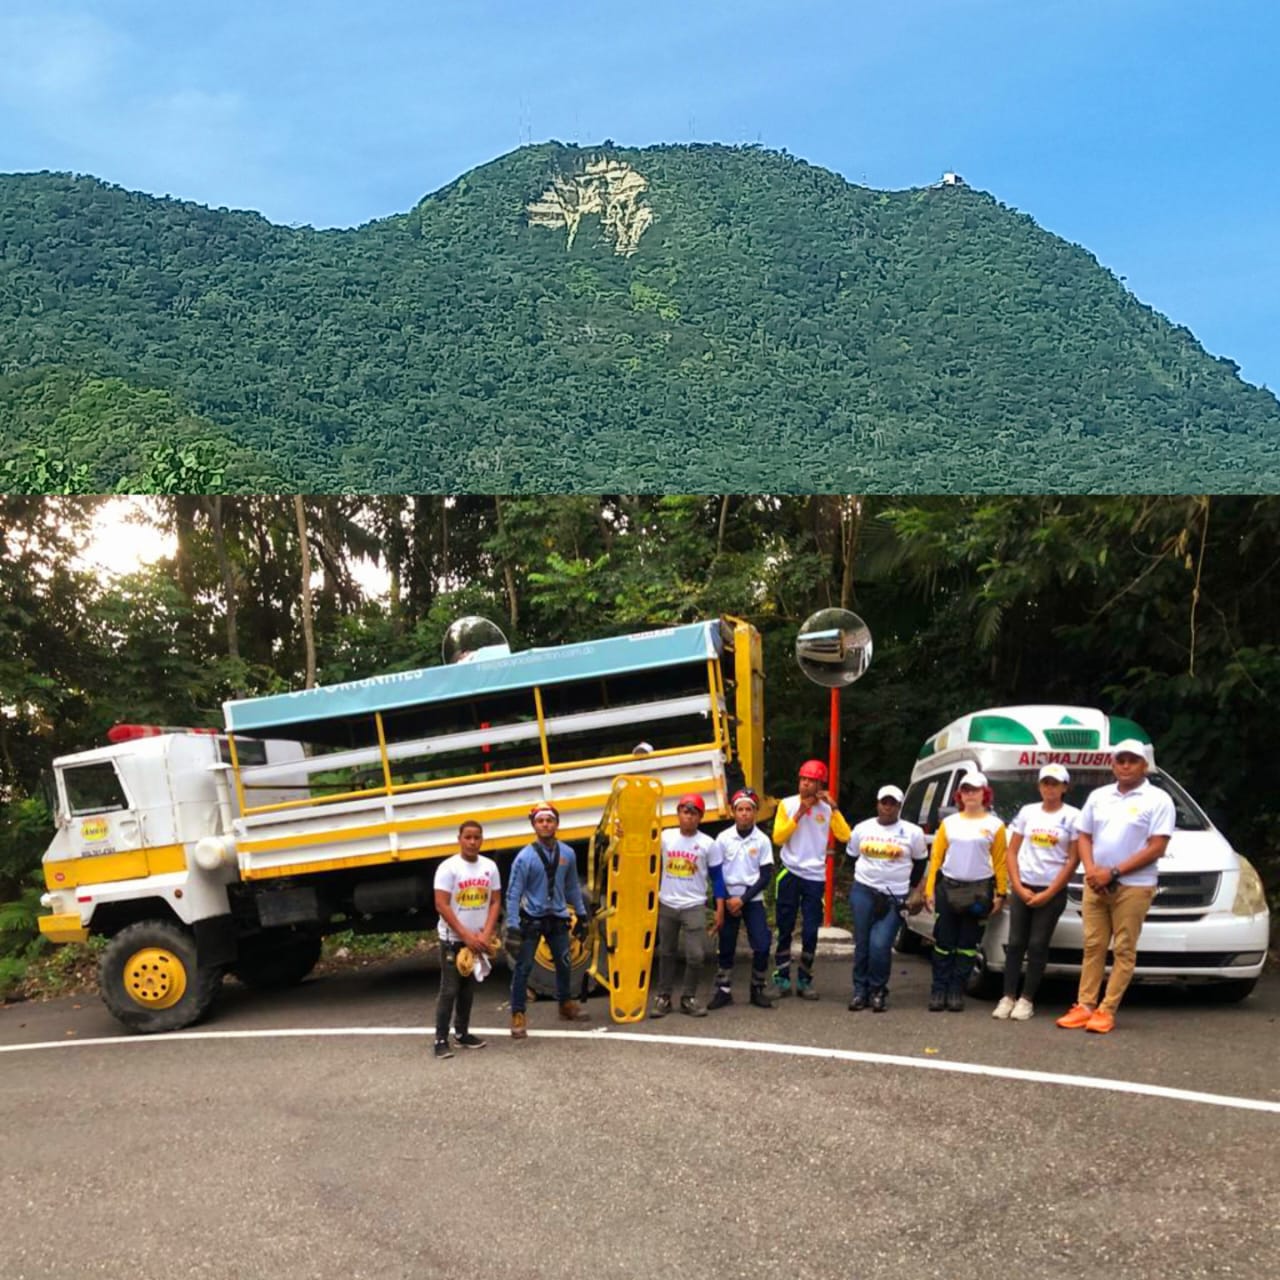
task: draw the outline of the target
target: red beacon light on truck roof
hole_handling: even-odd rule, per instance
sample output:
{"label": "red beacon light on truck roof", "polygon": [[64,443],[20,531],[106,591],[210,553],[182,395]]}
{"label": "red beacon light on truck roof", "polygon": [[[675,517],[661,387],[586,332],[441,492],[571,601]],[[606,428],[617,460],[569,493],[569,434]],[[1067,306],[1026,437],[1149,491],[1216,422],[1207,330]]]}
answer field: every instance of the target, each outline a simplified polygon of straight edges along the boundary
{"label": "red beacon light on truck roof", "polygon": [[110,743],[116,744],[143,738],[172,734],[196,734],[215,735],[220,731],[215,729],[131,724],[117,724],[109,729],[106,736]]}

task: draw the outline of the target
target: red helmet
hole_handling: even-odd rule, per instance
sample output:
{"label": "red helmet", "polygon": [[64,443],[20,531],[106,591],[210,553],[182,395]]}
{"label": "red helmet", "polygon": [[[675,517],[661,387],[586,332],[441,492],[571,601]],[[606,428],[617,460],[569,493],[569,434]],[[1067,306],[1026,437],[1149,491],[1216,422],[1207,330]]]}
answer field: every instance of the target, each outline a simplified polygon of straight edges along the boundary
{"label": "red helmet", "polygon": [[820,760],[812,759],[801,764],[799,771],[799,777],[815,780],[821,784],[826,784],[830,778],[827,765]]}
{"label": "red helmet", "polygon": [[529,818],[532,823],[541,813],[550,813],[559,821],[560,816],[557,808],[550,801],[540,801],[532,807],[529,813]]}
{"label": "red helmet", "polygon": [[754,807],[759,808],[759,798],[755,792],[749,788],[743,788],[735,792],[731,798],[731,808],[736,807],[737,803],[744,800],[750,802]]}
{"label": "red helmet", "polygon": [[705,814],[705,802],[700,794],[692,793],[681,795],[677,802],[677,809],[687,805],[696,808],[700,815]]}

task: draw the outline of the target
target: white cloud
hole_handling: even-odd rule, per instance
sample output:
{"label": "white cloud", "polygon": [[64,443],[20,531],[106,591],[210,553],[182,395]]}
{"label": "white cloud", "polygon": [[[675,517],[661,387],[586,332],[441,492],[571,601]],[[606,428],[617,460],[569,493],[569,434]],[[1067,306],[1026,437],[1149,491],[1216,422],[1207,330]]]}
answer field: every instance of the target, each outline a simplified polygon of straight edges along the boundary
{"label": "white cloud", "polygon": [[78,15],[0,15],[0,95],[13,103],[39,109],[74,104],[97,95],[107,83],[121,44],[115,34],[96,18]]}

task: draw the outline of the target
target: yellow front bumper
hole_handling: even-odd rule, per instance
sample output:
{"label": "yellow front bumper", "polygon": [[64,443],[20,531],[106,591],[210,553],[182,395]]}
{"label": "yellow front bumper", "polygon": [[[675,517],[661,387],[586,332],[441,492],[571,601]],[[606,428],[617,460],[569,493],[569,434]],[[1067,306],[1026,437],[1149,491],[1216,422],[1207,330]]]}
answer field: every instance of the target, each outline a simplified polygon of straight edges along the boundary
{"label": "yellow front bumper", "polygon": [[41,934],[52,942],[57,943],[86,942],[89,936],[89,929],[82,924],[80,916],[75,913],[44,915],[37,920]]}

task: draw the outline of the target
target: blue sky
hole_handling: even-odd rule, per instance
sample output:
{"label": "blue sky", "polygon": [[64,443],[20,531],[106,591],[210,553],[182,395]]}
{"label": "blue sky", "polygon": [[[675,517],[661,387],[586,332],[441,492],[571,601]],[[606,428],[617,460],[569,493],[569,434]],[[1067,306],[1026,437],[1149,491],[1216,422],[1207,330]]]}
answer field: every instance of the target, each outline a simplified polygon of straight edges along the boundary
{"label": "blue sky", "polygon": [[5,0],[0,10],[0,171],[73,170],[147,192],[262,212],[274,222],[348,226],[408,209],[423,195],[526,141],[761,141],[876,187],[924,185],[950,169],[1094,253],[1144,301],[1193,330],[1211,352],[1237,360],[1248,380],[1280,389],[1280,28],[1277,0],[642,0],[551,4],[378,0],[222,0],[218,5],[154,0]]}

